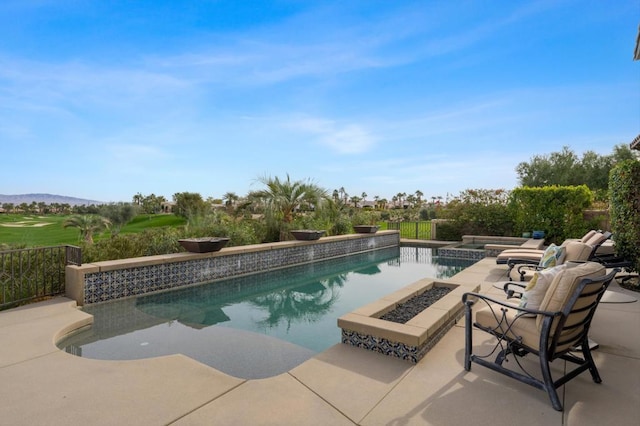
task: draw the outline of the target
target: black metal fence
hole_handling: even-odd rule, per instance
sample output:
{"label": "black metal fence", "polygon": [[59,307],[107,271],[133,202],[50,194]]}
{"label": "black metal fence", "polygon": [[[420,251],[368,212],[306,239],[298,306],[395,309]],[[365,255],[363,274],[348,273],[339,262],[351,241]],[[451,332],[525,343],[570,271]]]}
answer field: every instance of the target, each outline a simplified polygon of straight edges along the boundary
{"label": "black metal fence", "polygon": [[81,265],[82,261],[81,248],[73,246],[66,245],[60,246],[20,249],[0,252],[0,310],[5,309],[45,297],[64,294],[65,288],[65,265],[70,264]]}
{"label": "black metal fence", "polygon": [[406,222],[386,222],[387,230],[399,230],[401,238],[428,240],[432,239],[432,225],[430,221]]}

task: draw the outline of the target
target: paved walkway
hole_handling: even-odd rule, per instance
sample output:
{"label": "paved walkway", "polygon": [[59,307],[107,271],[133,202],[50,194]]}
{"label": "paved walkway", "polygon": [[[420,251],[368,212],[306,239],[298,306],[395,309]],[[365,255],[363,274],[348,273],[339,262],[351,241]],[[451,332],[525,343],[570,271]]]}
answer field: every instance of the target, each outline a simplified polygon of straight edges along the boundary
{"label": "paved walkway", "polygon": [[[604,383],[595,385],[587,373],[571,381],[559,391],[565,407],[564,413],[552,410],[547,394],[476,365],[468,373],[463,370],[464,329],[460,322],[416,365],[345,345],[338,344],[286,373],[268,379],[248,380],[234,378],[181,355],[134,361],[108,361],[79,358],[58,350],[54,343],[58,338],[79,325],[89,326],[91,318],[64,297],[0,313],[0,425],[387,425],[605,425],[637,425],[640,418],[640,303],[602,303],[593,324],[591,336],[601,346],[593,353]],[[494,259],[485,259],[457,275],[455,279],[481,283],[483,292],[500,294],[493,284],[506,280],[506,268],[496,265]],[[639,297],[612,284],[611,296]],[[488,340],[478,333],[473,344],[482,345]],[[563,361],[555,361],[554,368],[563,369]]]}

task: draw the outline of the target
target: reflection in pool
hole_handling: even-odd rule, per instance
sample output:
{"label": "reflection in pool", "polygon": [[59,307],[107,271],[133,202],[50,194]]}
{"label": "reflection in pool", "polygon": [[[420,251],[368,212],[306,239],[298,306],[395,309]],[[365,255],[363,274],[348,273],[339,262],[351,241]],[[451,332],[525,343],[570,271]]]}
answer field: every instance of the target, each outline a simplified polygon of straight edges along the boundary
{"label": "reflection in pool", "polygon": [[339,342],[341,334],[336,322],[338,317],[424,277],[447,278],[474,262],[462,260],[438,259],[434,249],[421,247],[392,247],[354,255],[234,278],[172,291],[84,307],[85,311],[95,316],[92,328],[70,337],[59,344],[68,352],[85,357],[103,359],[136,359],[180,353],[238,377],[249,378],[267,377],[289,370],[315,354]]}

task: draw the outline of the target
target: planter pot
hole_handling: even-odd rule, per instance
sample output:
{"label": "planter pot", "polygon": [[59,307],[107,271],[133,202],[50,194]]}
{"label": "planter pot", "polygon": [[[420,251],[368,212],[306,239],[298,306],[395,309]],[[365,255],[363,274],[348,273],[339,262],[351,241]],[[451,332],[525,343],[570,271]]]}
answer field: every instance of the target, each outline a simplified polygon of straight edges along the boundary
{"label": "planter pot", "polygon": [[532,234],[532,238],[535,239],[543,239],[545,235],[545,232],[543,231],[538,231],[534,230]]}
{"label": "planter pot", "polygon": [[376,233],[378,230],[380,228],[376,225],[357,225],[353,226],[355,232],[358,233]]}
{"label": "planter pot", "polygon": [[294,230],[290,231],[296,240],[316,240],[325,234],[326,231],[322,230]]}
{"label": "planter pot", "polygon": [[221,249],[229,242],[229,238],[212,237],[204,237],[202,238],[196,238],[182,239],[178,240],[179,242],[187,251],[197,253],[202,253],[219,251]]}

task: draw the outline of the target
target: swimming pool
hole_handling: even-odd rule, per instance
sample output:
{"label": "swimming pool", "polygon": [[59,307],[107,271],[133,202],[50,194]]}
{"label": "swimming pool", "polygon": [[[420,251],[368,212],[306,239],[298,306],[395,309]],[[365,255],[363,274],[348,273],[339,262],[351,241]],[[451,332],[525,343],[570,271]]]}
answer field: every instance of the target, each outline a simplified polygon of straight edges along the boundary
{"label": "swimming pool", "polygon": [[434,249],[423,247],[390,247],[369,252],[234,278],[172,291],[88,306],[84,309],[95,317],[93,326],[60,342],[59,346],[70,353],[89,358],[119,360],[144,358],[181,353],[236,377],[247,378],[269,377],[286,371],[340,341],[341,332],[336,323],[338,317],[424,277],[447,278],[475,262],[466,260],[439,259]]}

